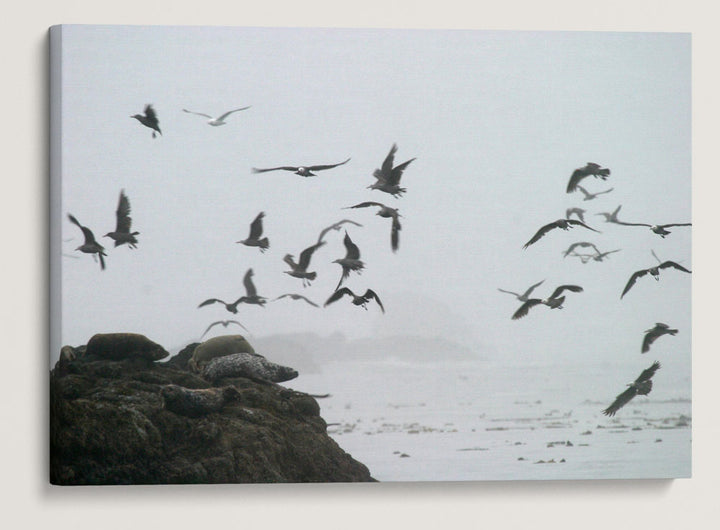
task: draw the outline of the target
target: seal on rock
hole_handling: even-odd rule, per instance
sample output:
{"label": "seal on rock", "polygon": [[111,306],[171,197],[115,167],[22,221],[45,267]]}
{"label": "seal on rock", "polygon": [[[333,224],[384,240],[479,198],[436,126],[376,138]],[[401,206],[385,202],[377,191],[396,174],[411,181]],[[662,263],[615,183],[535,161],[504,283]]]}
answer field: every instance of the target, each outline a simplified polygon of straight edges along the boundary
{"label": "seal on rock", "polygon": [[150,340],[143,335],[134,333],[110,333],[106,334],[96,334],[88,341],[85,353],[85,355],[94,355],[111,360],[120,360],[135,357],[139,357],[152,361],[156,361],[167,357],[169,354],[162,346]]}
{"label": "seal on rock", "polygon": [[298,372],[294,369],[271,362],[261,355],[255,353],[239,352],[213,359],[202,369],[201,374],[207,380],[215,382],[224,377],[244,377],[250,379],[276,383],[290,380],[299,376]]}
{"label": "seal on rock", "polygon": [[178,385],[170,384],[162,387],[161,392],[165,408],[177,414],[190,417],[197,417],[220,411],[227,403],[239,399],[240,394],[234,387],[230,386],[219,388],[197,389],[188,389]]}
{"label": "seal on rock", "polygon": [[212,338],[205,341],[196,347],[193,353],[192,358],[188,361],[188,365],[194,372],[199,373],[206,364],[216,358],[221,357],[240,352],[251,353],[255,353],[254,349],[242,335],[225,335]]}

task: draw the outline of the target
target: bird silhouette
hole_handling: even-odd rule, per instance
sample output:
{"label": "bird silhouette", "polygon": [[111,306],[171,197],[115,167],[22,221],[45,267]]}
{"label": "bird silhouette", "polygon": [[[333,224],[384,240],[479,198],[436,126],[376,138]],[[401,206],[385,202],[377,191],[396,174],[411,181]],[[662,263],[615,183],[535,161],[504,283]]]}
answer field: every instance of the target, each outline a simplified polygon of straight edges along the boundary
{"label": "bird silhouette", "polygon": [[360,259],[360,252],[358,247],[354,244],[346,231],[343,242],[346,249],[346,254],[344,258],[334,260],[333,263],[338,263],[342,268],[342,274],[339,282],[335,289],[337,291],[342,283],[349,275],[351,271],[356,271],[359,275],[364,267],[364,263]]}
{"label": "bird silhouette", "polygon": [[235,320],[220,320],[222,321],[217,321],[210,324],[200,338],[201,339],[209,332],[211,328],[217,325],[222,325],[226,329],[230,324],[234,324],[238,325],[247,331],[250,331],[239,322]]}
{"label": "bird silhouette", "polygon": [[147,104],[144,109],[144,115],[136,114],[129,117],[135,118],[143,125],[153,130],[152,133],[152,137],[156,139],[156,132],[162,135],[159,125],[159,121],[155,110],[151,104]]}
{"label": "bird silhouette", "polygon": [[649,274],[657,281],[659,281],[660,270],[668,268],[673,268],[688,273],[692,272],[674,261],[667,261],[661,262],[657,257],[653,250],[653,256],[658,260],[659,265],[645,269],[639,270],[633,273],[627,283],[620,297],[622,299],[625,294],[631,289],[637,280],[637,279]]}
{"label": "bird silhouette", "polygon": [[610,213],[606,212],[602,212],[595,214],[597,215],[601,215],[605,217],[605,222],[615,223],[617,224],[621,224],[618,220],[618,214],[622,206],[623,205],[619,205],[614,211]]}
{"label": "bird silhouette", "polygon": [[610,169],[604,168],[595,163],[589,162],[585,166],[574,170],[569,180],[566,191],[568,193],[574,192],[579,182],[586,177],[592,175],[592,176],[606,180],[610,173]]}
{"label": "bird silhouette", "polygon": [[407,167],[415,158],[408,160],[397,166],[393,167],[394,160],[394,156],[397,150],[396,144],[393,144],[381,167],[375,170],[373,174],[377,181],[367,187],[370,189],[376,189],[388,193],[397,198],[406,192],[406,188],[400,187],[399,185],[403,172]]}
{"label": "bird silhouette", "polygon": [[130,232],[132,219],[129,214],[131,210],[129,200],[122,189],[121,189],[116,213],[116,227],[114,232],[109,232],[103,237],[109,237],[114,240],[114,246],[116,247],[123,244],[127,244],[131,248],[135,248],[138,242],[135,237],[140,232]]}
{"label": "bird silhouette", "polygon": [[310,300],[306,297],[302,295],[293,293],[288,293],[279,296],[271,301],[274,301],[288,297],[293,300],[303,300],[309,304],[315,307],[319,307],[318,304]]}
{"label": "bird silhouette", "polygon": [[530,308],[540,304],[546,305],[552,309],[561,309],[565,300],[565,296],[560,296],[563,291],[567,290],[573,292],[582,292],[583,290],[582,286],[572,285],[561,285],[555,289],[551,295],[545,300],[534,298],[527,299],[516,311],[510,319],[515,320],[522,318],[528,314]]}
{"label": "bird silhouette", "polygon": [[103,246],[96,242],[93,232],[88,228],[80,224],[76,218],[72,215],[68,214],[69,220],[80,228],[84,236],[84,241],[83,245],[79,246],[75,249],[85,253],[93,255],[94,260],[96,255],[99,260],[102,271],[105,267],[104,258],[106,254]]}
{"label": "bird silhouette", "polygon": [[263,231],[263,226],[262,221],[265,215],[265,212],[260,212],[251,224],[248,239],[238,241],[235,243],[241,243],[247,246],[255,246],[259,248],[263,254],[269,247],[269,241],[267,237],[261,238],[260,237]]}
{"label": "bird silhouette", "polygon": [[617,221],[616,223],[621,225],[628,226],[642,226],[649,227],[652,232],[659,235],[663,239],[672,232],[665,229],[669,227],[682,226],[692,226],[692,223],[675,223],[658,225],[654,225],[646,223],[633,223],[621,222]]}
{"label": "bird silhouette", "polygon": [[185,109],[181,109],[186,113],[189,113],[197,115],[208,118],[207,124],[211,126],[221,126],[226,124],[225,119],[232,113],[248,109],[251,107],[247,106],[245,107],[239,108],[228,111],[217,117],[213,117],[207,114],[193,111]]}
{"label": "bird silhouette", "polygon": [[581,208],[575,207],[572,208],[570,208],[566,209],[566,219],[570,219],[571,214],[572,215],[576,215],[578,219],[582,222],[584,222],[585,221],[584,216],[584,212],[585,214],[586,210]]}
{"label": "bird silhouette", "polygon": [[649,351],[651,345],[655,340],[661,336],[666,334],[675,335],[678,333],[678,329],[672,329],[666,324],[658,322],[654,327],[645,331],[645,335],[642,343],[641,352],[643,354]]}
{"label": "bird silhouette", "polygon": [[286,254],[283,259],[292,270],[290,271],[283,271],[293,277],[302,279],[303,287],[310,285],[311,281],[315,280],[317,274],[315,271],[309,272],[307,271],[313,254],[317,249],[325,244],[323,240],[303,250],[300,255],[299,262],[295,263],[292,254]]}
{"label": "bird silhouette", "polygon": [[599,233],[599,231],[592,228],[580,221],[568,219],[559,219],[542,227],[536,233],[523,247],[524,250],[529,246],[537,241],[545,235],[546,233],[555,228],[560,228],[564,230],[568,230],[574,226],[580,226]]}
{"label": "bird silhouette", "polygon": [[582,242],[576,242],[570,245],[567,250],[563,252],[563,257],[567,257],[570,253],[574,253],[575,248],[580,247],[586,248],[591,247],[598,253],[600,252],[592,242]]}
{"label": "bird silhouette", "polygon": [[318,239],[318,243],[322,241],[326,233],[332,230],[338,231],[343,224],[349,223],[362,228],[363,225],[349,219],[343,219],[323,229],[320,233]]}
{"label": "bird silhouette", "polygon": [[649,368],[645,369],[635,381],[627,385],[627,389],[616,397],[614,401],[609,407],[602,411],[603,415],[614,416],[619,409],[620,409],[637,395],[648,395],[652,389],[652,383],[651,379],[655,373],[661,366],[659,362],[655,361]]}
{"label": "bird silhouette", "polygon": [[260,169],[256,168],[252,168],[252,173],[261,173],[278,170],[291,171],[298,175],[305,177],[316,176],[316,174],[312,172],[330,169],[337,167],[346,163],[351,159],[349,158],[344,161],[336,164],[324,165],[302,166],[281,166],[277,167]]}
{"label": "bird silhouette", "polygon": [[328,299],[323,306],[326,306],[340,299],[345,295],[349,295],[352,299],[352,303],[357,306],[360,306],[367,310],[367,304],[374,299],[380,307],[383,313],[385,312],[384,307],[376,293],[371,289],[367,289],[363,295],[359,296],[355,294],[347,287],[345,287],[336,290]]}
{"label": "bird silhouette", "polygon": [[368,201],[344,208],[347,209],[363,208],[373,206],[379,207],[379,210],[375,213],[382,218],[392,218],[391,233],[391,247],[394,253],[397,251],[399,244],[399,233],[401,229],[401,225],[399,221],[400,214],[399,214],[398,209],[389,207],[379,202]]}
{"label": "bird silhouette", "polygon": [[243,280],[244,286],[246,290],[246,295],[239,298],[231,303],[226,302],[220,299],[214,298],[208,299],[199,304],[198,308],[206,306],[215,303],[219,303],[225,306],[226,310],[232,313],[236,314],[238,305],[241,303],[245,303],[263,306],[266,302],[266,298],[258,295],[255,287],[252,281],[252,277],[254,274],[252,267],[246,273]]}
{"label": "bird silhouette", "polygon": [[521,294],[502,289],[498,288],[499,291],[505,293],[513,295],[517,298],[516,299],[523,302],[528,300],[529,297],[533,290],[543,283],[545,280],[539,282],[530,286],[525,292]]}
{"label": "bird silhouette", "polygon": [[599,195],[604,194],[611,192],[615,188],[610,188],[606,190],[594,193],[590,193],[584,188],[578,184],[575,185],[576,189],[580,190],[584,196],[583,200],[585,201],[592,200],[598,197]]}

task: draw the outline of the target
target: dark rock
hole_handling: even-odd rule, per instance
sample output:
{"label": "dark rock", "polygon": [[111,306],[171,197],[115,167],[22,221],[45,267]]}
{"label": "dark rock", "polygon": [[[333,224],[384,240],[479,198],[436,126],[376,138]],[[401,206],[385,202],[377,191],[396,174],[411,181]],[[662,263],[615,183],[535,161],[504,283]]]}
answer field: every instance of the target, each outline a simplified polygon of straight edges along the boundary
{"label": "dark rock", "polygon": [[109,333],[107,334],[96,334],[89,340],[86,348],[85,355],[90,356],[96,356],[104,359],[119,360],[125,359],[131,357],[138,357],[152,361],[156,361],[165,358],[170,354],[160,345],[150,340],[143,335],[134,333]]}
{"label": "dark rock", "polygon": [[[50,481],[59,485],[94,484],[246,483],[259,482],[340,482],[373,481],[367,468],[342,450],[327,434],[317,401],[311,396],[271,383],[254,381],[243,377],[223,378],[223,388],[214,387],[206,380],[186,368],[196,345],[190,345],[167,362],[158,363],[142,357],[131,356],[117,360],[103,358],[94,345],[81,355],[66,358],[50,373]],[[180,387],[182,396],[221,396],[217,403],[200,398],[199,403],[212,404],[201,414],[181,414],[186,409],[169,406],[162,389]]]}

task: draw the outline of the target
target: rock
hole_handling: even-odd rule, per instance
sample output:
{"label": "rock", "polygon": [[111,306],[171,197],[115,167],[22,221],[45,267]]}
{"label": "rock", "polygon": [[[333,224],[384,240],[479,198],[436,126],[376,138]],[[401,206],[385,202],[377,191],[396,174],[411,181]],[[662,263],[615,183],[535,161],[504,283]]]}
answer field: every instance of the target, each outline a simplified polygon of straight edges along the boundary
{"label": "rock", "polygon": [[327,425],[320,416],[319,406],[313,396],[274,384],[257,382],[247,378],[225,379],[224,387],[212,387],[207,380],[185,368],[189,356],[159,363],[135,357],[116,360],[105,358],[93,351],[64,361],[65,368],[50,372],[50,481],[56,485],[105,484],[140,484],[296,482],[374,482],[366,467],[341,449],[327,433]]}
{"label": "rock", "polygon": [[244,377],[256,380],[274,382],[284,382],[298,377],[298,372],[291,368],[273,363],[261,355],[253,353],[236,353],[216,358],[207,363],[201,372],[202,376],[212,382],[216,382],[222,378],[233,377]]}
{"label": "rock", "polygon": [[151,361],[156,361],[167,357],[169,354],[163,347],[140,334],[130,333],[110,333],[106,334],[96,334],[89,340],[85,352],[85,356],[94,356],[106,359],[117,360],[121,360],[133,357],[142,358]]}

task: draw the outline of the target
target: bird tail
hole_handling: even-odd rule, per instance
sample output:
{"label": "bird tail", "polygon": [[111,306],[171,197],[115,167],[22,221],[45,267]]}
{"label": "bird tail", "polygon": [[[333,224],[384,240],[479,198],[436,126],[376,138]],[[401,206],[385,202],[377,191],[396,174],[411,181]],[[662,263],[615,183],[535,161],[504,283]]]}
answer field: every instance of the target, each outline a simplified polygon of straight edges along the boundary
{"label": "bird tail", "polygon": [[670,329],[666,332],[674,336],[678,333],[678,329]]}
{"label": "bird tail", "polygon": [[598,170],[598,175],[600,175],[602,177],[606,177],[610,175],[610,169],[606,168],[605,168]]}
{"label": "bird tail", "polygon": [[259,240],[259,247],[263,250],[265,250],[269,248],[269,239],[266,237],[262,238],[264,239]]}
{"label": "bird tail", "polygon": [[314,271],[306,274],[306,278],[311,281],[316,279],[317,273]]}
{"label": "bird tail", "polygon": [[105,263],[104,258],[105,254],[101,251],[97,253],[99,254],[98,255],[101,267],[101,270],[105,270]]}

